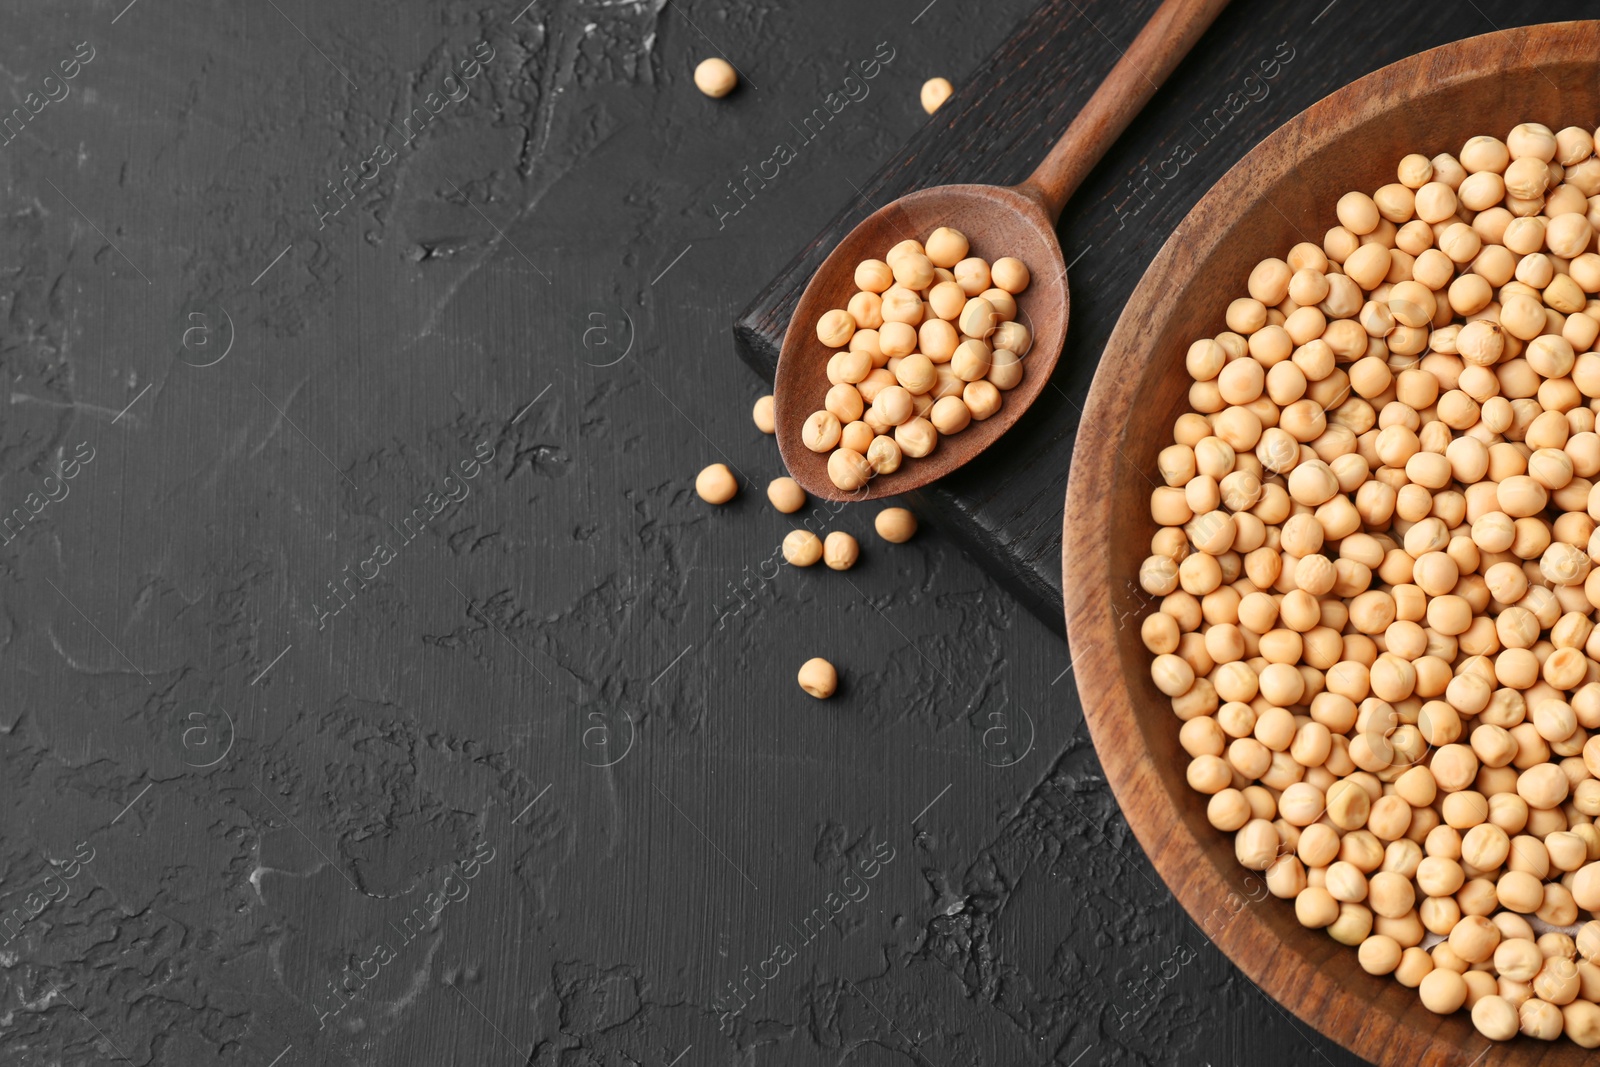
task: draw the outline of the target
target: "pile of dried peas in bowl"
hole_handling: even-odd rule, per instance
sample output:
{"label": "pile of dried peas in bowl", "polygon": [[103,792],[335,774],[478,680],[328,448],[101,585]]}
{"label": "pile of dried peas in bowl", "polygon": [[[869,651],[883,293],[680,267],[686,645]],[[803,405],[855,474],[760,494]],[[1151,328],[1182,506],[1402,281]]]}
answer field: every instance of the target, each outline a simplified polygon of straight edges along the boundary
{"label": "pile of dried peas in bowl", "polygon": [[1032,279],[1028,268],[1018,259],[1003,256],[992,263],[971,255],[968,237],[953,228],[939,227],[923,243],[909,238],[890,249],[883,260],[864,260],[853,271],[857,291],[844,309],[827,310],[817,321],[817,338],[829,350],[827,374],[831,387],[802,427],[802,441],[812,451],[828,454],[828,477],[839,490],[856,491],[877,475],[896,472],[905,458],[924,458],[936,448],[940,436],[957,433],[1001,410],[1003,393],[1019,385],[1032,335],[1018,317],[1017,299]]}
{"label": "pile of dried peas in bowl", "polygon": [[1189,786],[1206,795],[1209,822],[1234,836],[1236,858],[1293,906],[1298,921],[1354,948],[1368,973],[1394,976],[1436,1014],[1465,1010],[1488,1039],[1567,1037],[1586,1048],[1600,1047],[1600,574],[1600,298],[1600,161],[1591,131],[1522,123],[1505,137],[1475,136],[1455,154],[1405,156],[1393,184],[1342,196],[1321,246],[1307,242],[1253,268],[1244,295],[1227,306],[1225,331],[1188,348],[1189,411],[1177,419],[1150,502],[1157,529],[1138,581],[1161,605],[1141,623],[1154,681],[1177,715]]}

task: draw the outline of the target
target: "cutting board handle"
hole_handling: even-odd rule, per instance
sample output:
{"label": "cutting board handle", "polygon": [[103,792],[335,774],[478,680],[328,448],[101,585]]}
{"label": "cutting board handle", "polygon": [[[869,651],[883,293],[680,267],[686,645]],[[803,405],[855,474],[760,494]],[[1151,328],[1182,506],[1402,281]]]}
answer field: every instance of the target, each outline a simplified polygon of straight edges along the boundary
{"label": "cutting board handle", "polygon": [[1058,220],[1066,201],[1220,13],[1229,0],[1165,0],[1062,136],[1032,174],[1015,188],[1039,200],[1053,222]]}

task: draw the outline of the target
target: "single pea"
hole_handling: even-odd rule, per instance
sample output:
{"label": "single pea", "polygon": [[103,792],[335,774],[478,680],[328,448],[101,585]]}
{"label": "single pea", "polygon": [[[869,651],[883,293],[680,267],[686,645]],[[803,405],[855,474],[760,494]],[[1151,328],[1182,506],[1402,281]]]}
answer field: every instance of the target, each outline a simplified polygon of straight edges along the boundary
{"label": "single pea", "polygon": [[1019,359],[1027,354],[1031,347],[1032,341],[1031,331],[1024,324],[1014,321],[1007,321],[1000,324],[987,340],[993,349],[1003,349],[1014,353]]}
{"label": "single pea", "polygon": [[[959,345],[952,357],[950,367],[953,373],[963,381],[970,382],[982,379],[991,372],[993,364],[993,353],[988,344],[981,340],[969,337]],[[996,382],[997,388],[1001,384]]]}
{"label": "single pea", "polygon": [[988,262],[982,258],[969,256],[959,262],[953,270],[954,279],[968,297],[977,297],[992,286],[992,274]]}
{"label": "single pea", "polygon": [[961,310],[958,323],[963,335],[970,338],[988,339],[1000,323],[993,305],[981,296],[968,298]]}
{"label": "single pea", "polygon": [[883,323],[881,310],[882,304],[880,295],[862,291],[852,296],[846,308],[855,324],[856,331],[871,329],[876,331]]}
{"label": "single pea", "polygon": [[808,530],[794,530],[786,535],[782,543],[782,552],[787,562],[796,567],[810,567],[821,559],[823,554],[823,544],[816,534]]}
{"label": "single pea", "polygon": [[904,357],[914,352],[918,343],[919,333],[917,328],[908,323],[895,321],[885,323],[878,331],[878,346],[885,359],[881,365],[886,365],[888,359]]}
{"label": "single pea", "polygon": [[965,429],[972,421],[972,413],[960,396],[946,396],[936,401],[928,417],[941,435],[955,434]]}
{"label": "single pea", "polygon": [[935,385],[936,375],[934,365],[928,357],[921,353],[913,353],[902,358],[893,371],[900,384],[915,397],[926,393]]}
{"label": "single pea", "polygon": [[767,495],[772,505],[781,513],[790,514],[800,510],[805,504],[808,496],[793,478],[786,476],[774,479],[768,486]]}
{"label": "single pea", "polygon": [[820,410],[810,414],[802,425],[802,441],[809,450],[816,452],[826,452],[832,449],[838,444],[842,431],[842,425],[838,417],[828,410]]}
{"label": "single pea", "polygon": [[908,290],[919,292],[930,287],[935,277],[934,272],[935,268],[931,260],[924,253],[908,252],[893,260],[891,265],[897,284]]}
{"label": "single pea", "polygon": [[828,699],[836,692],[838,681],[836,669],[827,659],[815,657],[803,663],[798,673],[798,683],[805,692],[817,699]]}
{"label": "single pea", "polygon": [[932,115],[949,99],[953,92],[953,86],[948,79],[941,77],[934,77],[926,81],[923,85],[920,92],[920,99],[921,105],[927,114]]}
{"label": "single pea", "polygon": [[893,272],[887,263],[881,260],[869,259],[858,263],[854,273],[854,281],[859,290],[881,295],[894,284]]}
{"label": "single pea", "polygon": [[735,88],[738,82],[737,70],[726,60],[715,56],[702,61],[696,66],[693,77],[697,88],[708,97],[717,98],[725,97]]}
{"label": "single pea", "polygon": [[998,387],[989,380],[980,380],[967,383],[962,390],[962,398],[974,420],[982,421],[997,413],[1003,404]]}
{"label": "single pea", "polygon": [[[1011,390],[1021,383],[1024,376],[1024,362],[1020,354],[1013,350],[1003,349],[993,349],[990,354],[990,361],[987,374],[982,376],[998,390],[1002,392]],[[975,358],[973,366],[977,366]]]}
{"label": "single pea", "polygon": [[873,469],[862,454],[846,448],[837,448],[830,454],[827,464],[827,468],[830,479],[837,488],[847,492],[852,492],[865,486],[874,474]]}
{"label": "single pea", "polygon": [[718,463],[705,467],[696,478],[695,486],[697,494],[705,501],[714,505],[722,505],[733,499],[738,490],[738,484],[733,474],[725,464]]}
{"label": "single pea", "polygon": [[875,435],[875,431],[864,421],[858,419],[843,425],[839,444],[843,447],[865,454]]}
{"label": "single pea", "polygon": [[855,536],[843,531],[833,531],[828,534],[823,543],[823,559],[828,568],[838,571],[847,570],[853,567],[859,558],[860,548]]}
{"label": "single pea", "polygon": [[969,299],[956,281],[948,281],[936,284],[929,290],[928,301],[929,306],[940,319],[953,322],[959,318]]}
{"label": "single pea", "polygon": [[902,323],[914,327],[922,322],[924,315],[924,302],[916,291],[897,283],[883,293],[880,308],[885,323]]}
{"label": "single pea", "polygon": [[1453,971],[1437,967],[1423,978],[1418,988],[1420,998],[1424,1007],[1437,1014],[1445,1015],[1453,1013],[1461,1008],[1467,998],[1467,985],[1461,975]]}
{"label": "single pea", "polygon": [[1015,297],[1007,291],[997,288],[991,288],[978,295],[981,298],[988,301],[994,310],[996,319],[1001,323],[1010,322],[1015,320],[1018,310]]}
{"label": "single pea", "polygon": [[865,405],[859,392],[853,384],[841,383],[831,387],[825,397],[825,409],[836,417],[842,425],[859,420],[863,414]]}
{"label": "single pea", "polygon": [[774,396],[766,395],[759,398],[755,403],[753,410],[753,419],[757,427],[762,433],[770,435],[775,432],[774,409]]}
{"label": "single pea", "polygon": [[864,456],[875,474],[890,474],[899,469],[902,461],[902,450],[893,437],[884,435],[874,437]]}
{"label": "single pea", "polygon": [[958,330],[950,322],[938,317],[924,321],[918,329],[918,348],[936,365],[941,365],[949,362],[961,340]]}
{"label": "single pea", "polygon": [[1518,1013],[1516,1007],[1499,995],[1490,995],[1481,998],[1471,1009],[1472,1023],[1483,1036],[1495,1041],[1507,1041],[1517,1035],[1519,1026]]}
{"label": "single pea", "polygon": [[917,522],[914,514],[907,509],[899,507],[889,507],[879,512],[874,520],[874,527],[879,536],[890,543],[905,543],[917,532]]}

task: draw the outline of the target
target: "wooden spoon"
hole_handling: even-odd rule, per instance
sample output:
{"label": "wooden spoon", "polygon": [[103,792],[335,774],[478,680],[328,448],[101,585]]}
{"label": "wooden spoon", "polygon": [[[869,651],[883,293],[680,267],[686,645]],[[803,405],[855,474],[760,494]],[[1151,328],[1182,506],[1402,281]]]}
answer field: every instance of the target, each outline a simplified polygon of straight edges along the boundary
{"label": "wooden spoon", "polygon": [[[809,494],[831,500],[870,500],[918,488],[958,468],[993,444],[1029,407],[1047,383],[1063,348],[1069,305],[1066,269],[1054,226],[1067,199],[1204,32],[1229,0],[1165,0],[1051,151],[1027,179],[1013,187],[970,184],[942,186],[915,192],[882,207],[860,223],[824,261],[801,297],[784,338],[775,380],[775,424],[781,455],[791,475]],[[854,267],[864,259],[881,259],[894,244],[909,238],[924,240],[939,226],[951,226],[968,236],[972,254],[991,261],[1010,255],[1030,268],[1032,283],[1018,298],[1018,317],[1034,334],[1021,384],[1004,394],[1002,410],[954,435],[942,436],[933,452],[922,459],[906,458],[897,472],[877,476],[853,493],[838,489],[827,472],[828,453],[812,452],[800,439],[803,420],[821,408],[829,385],[825,366],[833,353],[816,336],[816,321],[829,309],[843,309],[855,291]]]}

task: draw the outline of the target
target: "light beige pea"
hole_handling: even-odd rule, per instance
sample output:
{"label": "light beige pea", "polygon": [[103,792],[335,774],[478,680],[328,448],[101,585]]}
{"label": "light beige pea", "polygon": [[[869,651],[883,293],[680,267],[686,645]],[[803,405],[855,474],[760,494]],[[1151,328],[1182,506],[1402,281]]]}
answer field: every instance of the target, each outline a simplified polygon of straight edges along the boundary
{"label": "light beige pea", "polygon": [[803,663],[798,673],[798,683],[805,692],[817,699],[828,699],[836,692],[838,681],[836,669],[829,661],[820,657],[815,657]]}
{"label": "light beige pea", "polygon": [[871,293],[882,294],[894,284],[893,272],[887,263],[881,260],[870,259],[859,262],[854,273],[854,281],[858,289]]}
{"label": "light beige pea", "polygon": [[949,227],[939,227],[930,234],[925,247],[925,253],[936,267],[952,269],[968,256],[969,244],[968,238],[961,232]]}
{"label": "light beige pea", "polygon": [[752,414],[753,420],[759,431],[769,435],[775,433],[774,408],[774,398],[770,395],[766,395],[759,398],[755,403]]}
{"label": "light beige pea", "polygon": [[[880,435],[873,439],[865,454],[868,463],[875,474],[890,474],[899,469],[902,461],[902,451],[897,442],[890,436]],[[1174,564],[1174,589],[1176,584],[1176,572]]]}
{"label": "light beige pea", "polygon": [[981,296],[969,298],[965,303],[959,315],[959,326],[963,335],[970,338],[987,339],[997,327],[1000,321],[992,304]]}
{"label": "light beige pea", "polygon": [[695,486],[697,494],[705,501],[714,505],[722,505],[733,499],[738,490],[738,484],[732,473],[725,464],[718,463],[706,467],[697,476]]}
{"label": "light beige pea", "polygon": [[702,61],[696,66],[693,77],[696,87],[707,96],[713,98],[721,98],[727,96],[738,84],[738,75],[736,69],[726,60],[719,57],[711,57]]}
{"label": "light beige pea", "polygon": [[[890,323],[902,323],[914,327],[922,322],[924,315],[924,302],[916,291],[898,284],[892,286],[882,294],[881,313],[886,325]],[[885,331],[880,327],[880,334]]]}
{"label": "light beige pea", "polygon": [[833,531],[828,534],[823,543],[823,560],[828,568],[837,571],[847,570],[853,567],[859,558],[859,545],[855,537],[845,531]]}
{"label": "light beige pea", "polygon": [[963,310],[970,300],[956,281],[947,281],[933,286],[929,293],[927,302],[935,314],[942,320],[954,321],[961,317]]}
{"label": "light beige pea", "polygon": [[831,387],[825,397],[825,410],[835,416],[842,425],[860,420],[864,410],[864,404],[860,393],[853,384],[841,383]]}
{"label": "light beige pea", "polygon": [[837,352],[829,359],[826,369],[827,376],[831,384],[854,384],[864,380],[870,373],[873,368],[870,354],[863,350]]}
{"label": "light beige pea", "polygon": [[936,401],[928,417],[938,432],[942,435],[958,433],[969,425],[972,419],[971,411],[960,396],[946,396]]}
{"label": "light beige pea", "polygon": [[1467,984],[1462,975],[1454,971],[1436,967],[1423,978],[1418,987],[1420,1001],[1429,1011],[1442,1015],[1454,1013],[1462,1007],[1467,997]]}
{"label": "light beige pea", "polygon": [[1336,204],[1335,211],[1341,225],[1359,237],[1372,232],[1379,226],[1380,216],[1378,208],[1372,197],[1358,191],[1352,191],[1343,195]]}
{"label": "light beige pea", "polygon": [[975,297],[991,287],[992,277],[988,262],[978,257],[969,257],[960,261],[953,270],[954,278],[968,297]]}
{"label": "light beige pea", "polygon": [[931,453],[937,445],[938,433],[930,421],[921,417],[913,417],[895,427],[893,436],[905,456],[913,458],[921,458]]}
{"label": "light beige pea", "polygon": [[855,320],[848,310],[835,309],[825,312],[820,318],[817,325],[817,338],[826,346],[832,348],[842,348],[847,345],[856,328]]}
{"label": "light beige pea", "polygon": [[915,397],[927,393],[934,385],[937,377],[933,362],[923,353],[913,353],[902,358],[893,371],[900,384]]}
{"label": "light beige pea", "polygon": [[1031,279],[1029,270],[1023,262],[1013,257],[1002,257],[994,262],[991,268],[991,274],[993,285],[1014,295],[1023,292],[1028,286]]}
{"label": "light beige pea", "polygon": [[993,325],[996,329],[1002,324],[1015,320],[1017,313],[1016,298],[1011,294],[999,288],[991,288],[981,293],[975,299],[982,299],[989,303],[993,311]]}
{"label": "light beige pea", "polygon": [[855,324],[857,332],[869,329],[876,330],[884,323],[881,312],[882,301],[879,295],[863,291],[852,296],[846,308]]}
{"label": "light beige pea", "polygon": [[934,281],[934,265],[926,254],[909,251],[890,262],[897,285],[912,291],[920,291],[928,288]]}
{"label": "light beige pea", "polygon": [[1032,337],[1028,327],[1019,322],[1008,321],[1001,323],[987,340],[994,349],[1004,349],[1015,353],[1019,358],[1026,355],[1032,345]]}
{"label": "light beige pea", "polygon": [[[925,82],[920,91],[920,103],[926,113],[932,115],[953,95],[953,86],[948,79],[941,77],[934,77]],[[936,236],[940,231],[935,231]]]}
{"label": "light beige pea", "polygon": [[843,426],[841,434],[840,446],[865,454],[874,438],[874,432],[871,426],[864,421],[858,419]]}
{"label": "light beige pea", "polygon": [[855,491],[866,485],[874,473],[866,458],[859,453],[847,448],[837,448],[830,454],[827,464],[827,468],[830,479],[837,488],[847,492]]}
{"label": "light beige pea", "polygon": [[[998,349],[991,351],[987,379],[998,390],[1003,392],[1011,390],[1021,383],[1024,376],[1024,362],[1020,355],[1011,350]],[[978,354],[974,352],[974,361]]]}
{"label": "light beige pea", "polygon": [[[966,382],[976,381],[983,378],[990,373],[992,366],[992,351],[984,341],[970,338],[958,346],[950,362],[951,369],[956,376]],[[1000,382],[995,382],[996,386],[1000,388]]]}
{"label": "light beige pea", "polygon": [[808,530],[794,530],[786,535],[782,543],[782,552],[787,562],[793,566],[802,567],[812,566],[823,557],[823,544],[816,534]]}
{"label": "light beige pea", "polygon": [[767,495],[770,503],[781,513],[790,514],[799,510],[805,505],[807,498],[803,489],[791,477],[779,477],[768,484]]}
{"label": "light beige pea", "polygon": [[873,410],[881,421],[891,426],[898,426],[913,416],[912,394],[901,385],[896,384],[882,389],[877,395],[872,404]]}

